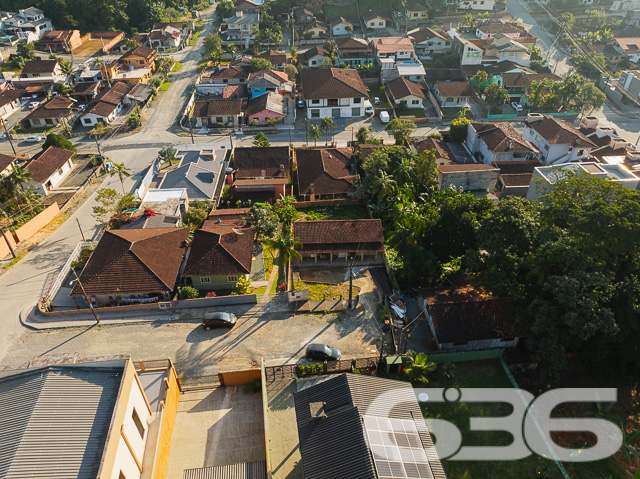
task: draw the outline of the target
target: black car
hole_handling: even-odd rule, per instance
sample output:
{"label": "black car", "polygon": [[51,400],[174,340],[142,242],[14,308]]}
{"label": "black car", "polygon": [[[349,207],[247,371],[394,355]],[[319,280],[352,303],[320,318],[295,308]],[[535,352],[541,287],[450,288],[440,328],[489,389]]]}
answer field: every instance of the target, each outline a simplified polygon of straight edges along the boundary
{"label": "black car", "polygon": [[225,327],[228,328],[233,328],[237,321],[237,319],[235,315],[231,313],[222,312],[206,313],[203,322],[203,326],[206,331],[210,330],[213,328]]}
{"label": "black car", "polygon": [[337,348],[333,348],[327,345],[321,344],[312,344],[308,346],[305,354],[306,358],[313,360],[328,361],[338,361],[341,357],[341,352]]}

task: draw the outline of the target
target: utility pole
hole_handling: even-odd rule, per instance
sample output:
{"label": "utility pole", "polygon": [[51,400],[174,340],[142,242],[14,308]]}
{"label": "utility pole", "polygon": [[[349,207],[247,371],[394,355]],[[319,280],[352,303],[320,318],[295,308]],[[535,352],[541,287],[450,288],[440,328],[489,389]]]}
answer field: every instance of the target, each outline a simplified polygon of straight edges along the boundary
{"label": "utility pole", "polygon": [[292,144],[291,131],[291,127],[289,127],[289,144]]}
{"label": "utility pole", "polygon": [[83,241],[87,242],[86,241],[86,237],[85,239],[84,233],[82,229],[78,218],[76,218],[77,224],[79,228]]}
{"label": "utility pole", "polygon": [[305,112],[305,142],[308,146],[308,118]]}
{"label": "utility pole", "polygon": [[103,160],[103,156],[101,150],[100,145],[97,138],[97,135],[94,135],[94,140],[96,144],[98,151],[98,153],[101,158],[101,163]]}
{"label": "utility pole", "polygon": [[94,308],[89,299],[78,275],[74,268],[71,268],[76,278],[77,282],[81,289],[84,297],[91,310],[98,325],[100,322],[99,318]]}
{"label": "utility pole", "polygon": [[7,138],[10,143],[14,156],[17,156],[16,150],[10,135],[7,129],[6,124],[2,116],[0,114],[0,121],[1,121]]}
{"label": "utility pole", "polygon": [[193,134],[192,119],[192,115],[193,107],[190,107],[189,110],[188,118],[189,128],[192,144],[196,143],[195,142]]}
{"label": "utility pole", "polygon": [[349,271],[349,292],[348,309],[352,309],[352,300],[353,272],[353,266],[357,253],[352,253],[351,264],[350,262]]}

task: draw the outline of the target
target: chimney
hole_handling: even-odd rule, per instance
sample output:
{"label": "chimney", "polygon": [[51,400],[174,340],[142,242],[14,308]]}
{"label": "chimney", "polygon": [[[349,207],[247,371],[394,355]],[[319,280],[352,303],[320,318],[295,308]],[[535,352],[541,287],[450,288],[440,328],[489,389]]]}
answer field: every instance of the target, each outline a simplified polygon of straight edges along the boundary
{"label": "chimney", "polygon": [[597,117],[591,116],[587,117],[584,117],[581,119],[579,127],[582,128],[587,128],[591,129],[591,128],[595,129],[597,126],[599,121]]}
{"label": "chimney", "polygon": [[324,408],[326,403],[323,402],[313,402],[309,403],[311,418],[311,422],[317,422],[327,417]]}
{"label": "chimney", "polygon": [[533,123],[540,120],[544,119],[544,115],[543,115],[539,113],[528,113],[527,116],[527,120],[529,123]]}

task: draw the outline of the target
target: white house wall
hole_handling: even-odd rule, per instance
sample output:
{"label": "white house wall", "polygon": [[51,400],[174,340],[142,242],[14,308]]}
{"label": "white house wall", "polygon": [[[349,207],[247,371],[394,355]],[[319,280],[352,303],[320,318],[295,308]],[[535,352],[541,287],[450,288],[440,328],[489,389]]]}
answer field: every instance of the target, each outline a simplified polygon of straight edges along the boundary
{"label": "white house wall", "polygon": [[[364,116],[364,104],[365,98],[361,97],[359,103],[355,103],[353,98],[346,98],[338,99],[338,106],[328,106],[328,99],[314,100],[306,100],[307,106],[307,114],[309,119],[320,119],[326,116],[330,118],[347,118]],[[354,108],[358,108],[357,114],[352,113]],[[318,112],[318,116],[311,116],[314,111]],[[339,115],[334,115],[334,110],[339,110]],[[317,100],[317,104],[313,102]]]}

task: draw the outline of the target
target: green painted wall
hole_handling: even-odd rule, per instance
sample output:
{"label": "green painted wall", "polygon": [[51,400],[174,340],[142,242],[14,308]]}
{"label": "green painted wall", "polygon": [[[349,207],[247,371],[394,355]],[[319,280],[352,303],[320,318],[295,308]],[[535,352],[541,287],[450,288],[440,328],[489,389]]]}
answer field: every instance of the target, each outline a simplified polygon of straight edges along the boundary
{"label": "green painted wall", "polygon": [[229,283],[228,278],[225,274],[224,276],[209,276],[211,282],[207,283],[201,282],[201,276],[192,276],[192,286],[197,289],[202,290],[214,290],[217,288],[231,289],[231,288],[235,287],[236,281],[230,282]]}

